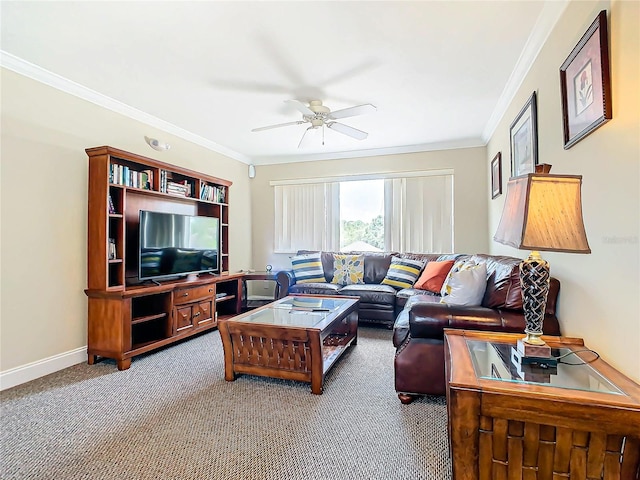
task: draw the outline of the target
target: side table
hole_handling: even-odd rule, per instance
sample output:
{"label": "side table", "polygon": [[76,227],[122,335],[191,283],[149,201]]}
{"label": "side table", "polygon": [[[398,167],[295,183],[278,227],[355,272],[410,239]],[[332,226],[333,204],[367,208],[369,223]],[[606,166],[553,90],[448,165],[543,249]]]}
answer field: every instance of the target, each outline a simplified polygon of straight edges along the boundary
{"label": "side table", "polygon": [[[254,271],[245,273],[243,280],[243,303],[242,307],[243,311],[253,309],[274,301],[279,297],[279,286],[276,280],[277,272],[269,271]],[[249,292],[249,287],[248,283],[253,281],[268,281],[274,283],[273,290],[271,290],[269,295],[251,295]]]}
{"label": "side table", "polygon": [[445,330],[445,365],[448,382],[446,394],[449,419],[449,434],[454,480],[513,479],[634,480],[639,478],[640,460],[640,386],[585,349],[582,339],[561,337],[542,337],[552,348],[552,356],[569,355],[562,360],[580,365],[558,364],[556,368],[522,367],[512,354],[517,340],[524,335],[458,330]]}

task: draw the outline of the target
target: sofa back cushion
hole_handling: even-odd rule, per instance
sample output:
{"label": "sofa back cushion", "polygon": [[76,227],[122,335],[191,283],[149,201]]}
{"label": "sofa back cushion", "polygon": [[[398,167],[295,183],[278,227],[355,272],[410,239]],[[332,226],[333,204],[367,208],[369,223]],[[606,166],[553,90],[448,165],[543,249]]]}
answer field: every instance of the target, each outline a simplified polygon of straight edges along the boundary
{"label": "sofa back cushion", "polygon": [[522,260],[518,258],[507,256],[498,256],[481,254],[477,254],[471,258],[477,262],[486,262],[487,270],[487,285],[482,304],[482,306],[489,308],[497,308],[513,310],[522,310],[522,297],[519,274],[519,266]]}
{"label": "sofa back cushion", "polygon": [[364,255],[364,284],[380,284],[385,277],[390,265],[391,259],[394,254],[393,252],[327,252],[325,251],[321,252],[305,250],[300,250],[297,254],[321,253],[321,260],[325,276],[326,282],[331,282],[334,277],[335,272],[334,261],[334,255]]}

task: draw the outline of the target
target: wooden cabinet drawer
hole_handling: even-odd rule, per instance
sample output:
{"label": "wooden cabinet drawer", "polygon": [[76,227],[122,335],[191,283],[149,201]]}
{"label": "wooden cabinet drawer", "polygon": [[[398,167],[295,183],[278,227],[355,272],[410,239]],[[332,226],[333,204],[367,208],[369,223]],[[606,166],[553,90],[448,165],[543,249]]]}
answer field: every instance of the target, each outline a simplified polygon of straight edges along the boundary
{"label": "wooden cabinet drawer", "polygon": [[193,324],[197,327],[203,327],[209,325],[213,322],[213,316],[212,311],[213,300],[208,300],[206,301],[200,302],[192,307],[193,309]]}
{"label": "wooden cabinet drawer", "polygon": [[187,306],[185,307],[180,307],[175,309],[175,325],[176,333],[193,327],[192,306]]}
{"label": "wooden cabinet drawer", "polygon": [[176,289],[174,293],[174,305],[190,303],[200,299],[211,298],[215,295],[215,284],[210,284],[196,287],[182,288]]}

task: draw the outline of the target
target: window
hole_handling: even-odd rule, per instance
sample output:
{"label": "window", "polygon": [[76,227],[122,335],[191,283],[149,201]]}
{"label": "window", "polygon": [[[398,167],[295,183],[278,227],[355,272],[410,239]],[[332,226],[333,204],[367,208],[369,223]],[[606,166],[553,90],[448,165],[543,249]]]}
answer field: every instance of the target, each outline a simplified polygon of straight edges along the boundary
{"label": "window", "polygon": [[453,172],[448,171],[418,172],[381,176],[360,176],[356,178],[335,178],[300,181],[271,182],[275,193],[275,253],[294,253],[300,250],[348,251],[352,250],[449,253],[453,251]]}
{"label": "window", "polygon": [[384,222],[384,180],[380,179],[373,180],[349,181],[340,182],[339,194],[340,216],[340,251],[383,251],[385,247]]}

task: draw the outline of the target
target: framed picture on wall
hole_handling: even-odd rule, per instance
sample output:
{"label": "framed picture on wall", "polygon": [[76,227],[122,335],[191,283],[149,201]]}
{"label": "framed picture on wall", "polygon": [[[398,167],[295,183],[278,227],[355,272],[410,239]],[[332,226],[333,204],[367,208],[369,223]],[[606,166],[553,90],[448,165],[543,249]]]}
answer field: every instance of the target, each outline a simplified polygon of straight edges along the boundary
{"label": "framed picture on wall", "polygon": [[569,148],[612,118],[612,105],[609,63],[608,36],[606,10],[602,10],[560,68],[561,91],[563,118],[564,148]]}
{"label": "framed picture on wall", "polygon": [[511,172],[513,177],[535,172],[535,167],[538,163],[537,140],[537,113],[536,92],[534,91],[511,125],[510,130]]}
{"label": "framed picture on wall", "polygon": [[491,163],[491,187],[492,199],[494,199],[502,193],[502,169],[501,152],[498,152],[494,158]]}

